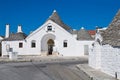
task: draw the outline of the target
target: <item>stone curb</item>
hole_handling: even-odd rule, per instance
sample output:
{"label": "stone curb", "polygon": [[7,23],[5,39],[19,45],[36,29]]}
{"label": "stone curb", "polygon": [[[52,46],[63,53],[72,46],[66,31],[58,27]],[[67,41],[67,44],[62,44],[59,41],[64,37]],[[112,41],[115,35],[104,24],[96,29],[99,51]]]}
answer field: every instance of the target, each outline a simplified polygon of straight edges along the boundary
{"label": "stone curb", "polygon": [[81,71],[84,75],[85,76],[87,77],[87,80],[93,80],[93,76],[89,75],[85,70],[81,69],[79,65],[76,65],[76,68],[80,70],[80,73]]}
{"label": "stone curb", "polygon": [[[76,65],[76,68],[80,70],[80,71],[88,78],[84,80],[118,80],[120,79],[111,78],[110,76],[110,78],[102,76],[96,73],[97,74],[91,72],[95,72],[95,70],[87,70],[87,67],[86,69],[79,65]],[[85,65],[83,64],[81,65],[84,65],[85,67],[86,63]],[[95,75],[99,75],[99,77],[97,76]]]}
{"label": "stone curb", "polygon": [[72,61],[76,61],[77,60],[78,62],[79,58],[57,58],[59,59],[55,58],[49,58],[35,59],[27,59],[23,58],[23,59],[12,60],[8,59],[0,59],[0,64],[10,63],[14,63],[25,62],[59,62]]}

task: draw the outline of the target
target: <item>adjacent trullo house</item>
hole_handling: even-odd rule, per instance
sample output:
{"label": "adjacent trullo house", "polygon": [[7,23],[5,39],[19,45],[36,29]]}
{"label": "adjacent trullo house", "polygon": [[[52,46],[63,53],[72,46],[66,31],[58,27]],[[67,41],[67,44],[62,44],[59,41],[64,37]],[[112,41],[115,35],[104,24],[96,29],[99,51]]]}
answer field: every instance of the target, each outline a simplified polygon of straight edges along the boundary
{"label": "adjacent trullo house", "polygon": [[20,26],[18,26],[18,30],[17,33],[11,33],[10,35],[9,27],[10,29],[10,25],[6,25],[6,34],[5,38],[2,42],[2,57],[9,55],[9,52],[16,53],[19,55],[36,56],[50,55],[63,56],[79,56],[88,55],[89,53],[89,47],[90,49],[92,42],[93,44],[93,39],[89,33],[83,28],[82,27],[79,31],[73,30],[68,26],[62,22],[62,21],[55,10],[54,10],[51,16],[46,20],[44,24],[27,36],[23,31],[22,33],[22,27]]}
{"label": "adjacent trullo house", "polygon": [[115,77],[120,79],[120,9],[118,12],[111,23],[106,30],[104,30],[98,29],[96,34],[94,44],[93,42],[93,47],[90,52],[89,57],[89,65],[94,68],[97,69],[101,70],[102,71]]}

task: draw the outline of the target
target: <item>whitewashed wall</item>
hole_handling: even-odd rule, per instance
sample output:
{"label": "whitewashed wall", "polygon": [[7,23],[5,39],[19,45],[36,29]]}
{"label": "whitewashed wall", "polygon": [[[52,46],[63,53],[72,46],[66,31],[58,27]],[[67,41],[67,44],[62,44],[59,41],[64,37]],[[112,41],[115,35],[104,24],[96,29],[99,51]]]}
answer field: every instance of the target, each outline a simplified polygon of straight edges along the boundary
{"label": "whitewashed wall", "polygon": [[101,70],[113,76],[115,76],[115,72],[117,72],[117,75],[120,80],[120,46],[119,48],[117,47],[113,47],[109,45],[105,45],[102,47],[102,51],[101,58],[102,56],[101,61]]}
{"label": "whitewashed wall", "polygon": [[80,40],[82,41],[77,41],[76,46],[76,53],[80,53],[82,57],[83,55],[84,57],[84,51],[85,53],[84,49],[84,46],[87,45],[88,45],[88,53],[90,48],[91,49],[93,41],[91,39],[90,41],[84,40]]}
{"label": "whitewashed wall", "polygon": [[[89,45],[91,45],[93,41],[77,41],[75,37],[65,30],[60,26],[53,22],[49,20],[49,21],[44,24],[39,28],[32,34],[29,36],[28,35],[27,41],[29,42],[34,39],[36,39],[40,40],[40,42],[41,44],[45,44],[48,39],[51,39],[51,36],[55,36],[53,40],[55,41],[55,46],[56,50],[61,54],[59,55],[68,56],[80,56],[84,55],[84,47],[82,46],[87,45],[91,46]],[[54,30],[55,31],[49,32],[47,32],[47,27],[48,25],[52,25],[52,26]],[[63,41],[65,40],[69,41],[66,43],[68,43],[68,47],[64,48],[63,45]],[[46,39],[42,41],[42,40],[45,35],[46,35]],[[43,45],[40,47],[40,45],[38,46],[41,48]]]}
{"label": "whitewashed wall", "polygon": [[91,50],[90,48],[89,57],[89,66],[90,66],[96,69],[100,69],[101,67],[101,47],[98,42],[95,42],[94,46],[92,46]]}
{"label": "whitewashed wall", "polygon": [[91,52],[90,50],[89,59],[89,66],[94,67],[92,68],[98,69],[114,77],[115,77],[115,73],[117,73],[117,76],[120,80],[120,46],[119,48],[117,47],[113,47],[109,45],[97,46],[99,45],[95,46],[94,49],[93,47]]}
{"label": "whitewashed wall", "polygon": [[[45,43],[48,43],[46,42],[50,39],[52,39],[54,40],[56,49],[61,55],[66,56],[70,56],[75,52],[73,51],[77,51],[75,49],[75,45],[73,47],[73,43],[74,45],[76,40],[69,32],[68,32],[62,28],[58,25],[51,21],[49,21],[44,24],[39,28],[34,33],[27,37],[29,38],[26,39],[28,43],[29,42],[32,40],[36,39],[38,42],[39,43],[38,46],[40,49],[39,54],[41,52],[41,48],[45,47],[44,46],[47,48],[47,44]],[[53,27],[54,31],[47,32],[47,30],[46,30],[48,25],[51,25]],[[68,43],[68,47],[64,48],[63,45],[63,41],[65,40],[69,41],[66,43]],[[54,36],[55,36],[54,39],[51,37]],[[46,44],[45,46],[42,44]],[[45,50],[47,50],[46,48]]]}
{"label": "whitewashed wall", "polygon": [[[13,52],[17,53],[19,55],[38,55],[41,53],[38,54],[39,50],[40,51],[38,47],[34,48],[31,48],[31,43],[29,46],[28,44],[32,42],[20,41],[3,41],[2,44],[2,57],[4,55],[8,55],[8,53],[6,49],[7,49],[7,45],[11,46],[9,47],[13,49]],[[19,43],[22,42],[23,44],[23,48],[19,48]],[[36,46],[37,46],[37,45],[36,44]]]}

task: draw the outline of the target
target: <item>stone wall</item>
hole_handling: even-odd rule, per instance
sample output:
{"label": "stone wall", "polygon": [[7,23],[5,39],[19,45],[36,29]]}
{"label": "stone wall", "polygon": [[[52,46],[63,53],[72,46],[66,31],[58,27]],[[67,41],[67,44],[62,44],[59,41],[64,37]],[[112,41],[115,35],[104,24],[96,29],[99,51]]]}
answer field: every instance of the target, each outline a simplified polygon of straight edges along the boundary
{"label": "stone wall", "polygon": [[101,46],[97,44],[95,44],[93,48],[90,50],[89,59],[89,66],[91,66],[93,68],[101,70],[101,71],[106,73],[114,77],[118,77],[116,78],[120,79],[120,47],[113,47],[109,45],[105,45]]}
{"label": "stone wall", "polygon": [[93,47],[90,49],[89,54],[89,66],[90,66],[96,69],[100,69],[101,65],[101,47],[98,42],[95,42]]}
{"label": "stone wall", "polygon": [[115,77],[116,75],[120,80],[120,48],[116,47],[113,47],[109,45],[104,45],[103,47],[102,45],[101,53],[102,51],[101,56],[101,69],[102,71],[111,75]]}

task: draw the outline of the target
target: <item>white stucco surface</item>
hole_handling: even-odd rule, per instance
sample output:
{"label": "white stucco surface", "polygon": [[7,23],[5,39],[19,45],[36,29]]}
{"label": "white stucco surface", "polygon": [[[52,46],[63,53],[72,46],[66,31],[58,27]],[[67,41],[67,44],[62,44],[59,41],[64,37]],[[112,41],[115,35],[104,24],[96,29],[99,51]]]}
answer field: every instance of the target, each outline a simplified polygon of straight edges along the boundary
{"label": "white stucco surface", "polygon": [[117,74],[117,76],[120,80],[120,48],[118,47],[113,47],[109,45],[102,45],[104,46],[97,45],[97,47],[96,45],[90,53],[89,56],[89,66],[94,67],[92,68],[98,69],[110,75],[115,77]]}

